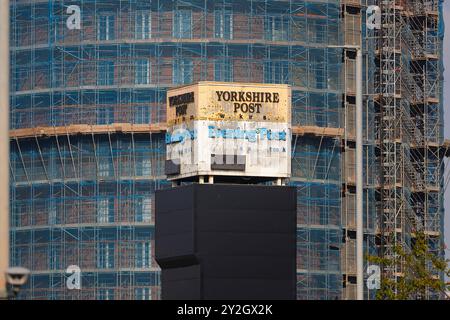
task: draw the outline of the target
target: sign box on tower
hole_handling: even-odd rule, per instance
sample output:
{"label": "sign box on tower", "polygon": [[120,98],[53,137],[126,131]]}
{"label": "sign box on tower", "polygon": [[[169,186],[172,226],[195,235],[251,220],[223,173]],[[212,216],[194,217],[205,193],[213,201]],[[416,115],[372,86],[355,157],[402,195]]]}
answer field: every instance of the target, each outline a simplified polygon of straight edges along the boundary
{"label": "sign box on tower", "polygon": [[167,152],[166,171],[169,180],[180,180],[200,176],[221,176],[275,178],[289,178],[291,167],[291,87],[286,85],[212,82],[200,82],[196,84],[170,89],[167,94],[167,121],[168,127],[166,137]]}

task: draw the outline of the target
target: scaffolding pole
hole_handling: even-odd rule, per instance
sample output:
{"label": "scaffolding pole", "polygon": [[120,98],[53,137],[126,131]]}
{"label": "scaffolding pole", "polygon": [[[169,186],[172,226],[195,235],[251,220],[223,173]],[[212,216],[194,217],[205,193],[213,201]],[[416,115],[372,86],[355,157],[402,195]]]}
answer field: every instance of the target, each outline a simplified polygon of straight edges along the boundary
{"label": "scaffolding pole", "polygon": [[6,297],[6,271],[9,266],[9,69],[9,0],[2,0],[0,3],[0,20],[1,22],[0,35],[0,111],[1,115],[0,120],[0,174],[1,179],[0,190],[0,298]]}

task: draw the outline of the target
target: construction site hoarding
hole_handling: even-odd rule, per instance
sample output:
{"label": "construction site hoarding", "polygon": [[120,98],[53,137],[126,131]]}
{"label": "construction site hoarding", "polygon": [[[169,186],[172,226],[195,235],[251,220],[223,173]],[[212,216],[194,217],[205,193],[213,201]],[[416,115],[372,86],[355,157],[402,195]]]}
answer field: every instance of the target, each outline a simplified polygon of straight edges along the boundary
{"label": "construction site hoarding", "polygon": [[169,90],[167,94],[167,128],[166,139],[167,150],[166,173],[170,181],[200,176],[223,176],[277,178],[290,178],[291,166],[291,88],[287,85],[212,82],[199,82],[199,83]]}

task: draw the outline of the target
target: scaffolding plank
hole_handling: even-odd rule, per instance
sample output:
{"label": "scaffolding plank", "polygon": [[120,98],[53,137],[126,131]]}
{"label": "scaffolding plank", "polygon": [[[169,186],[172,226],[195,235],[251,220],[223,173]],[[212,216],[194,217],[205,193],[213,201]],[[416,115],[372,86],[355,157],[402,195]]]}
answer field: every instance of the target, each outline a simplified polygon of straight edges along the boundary
{"label": "scaffolding plank", "polygon": [[[19,129],[10,130],[10,138],[17,138],[21,139],[25,138],[38,137],[53,136],[69,134],[73,135],[78,134],[103,134],[115,132],[130,133],[161,133],[165,132],[167,127],[165,123],[149,124],[114,123],[107,125],[75,125],[52,127],[39,127]],[[333,137],[343,137],[344,133],[344,129],[342,128],[320,127],[316,126],[294,126],[292,129],[293,134],[301,136],[306,135],[324,136]]]}
{"label": "scaffolding plank", "polygon": [[293,126],[292,131],[293,135],[297,135],[301,136],[306,135],[324,136],[333,137],[343,137],[344,135],[344,129],[342,128],[323,127],[313,126]]}
{"label": "scaffolding plank", "polygon": [[74,125],[54,127],[40,127],[20,129],[10,130],[10,138],[25,138],[36,137],[55,136],[68,134],[72,135],[79,134],[103,134],[115,132],[130,133],[163,133],[166,129],[166,124],[142,124],[120,123],[114,123],[107,125]]}

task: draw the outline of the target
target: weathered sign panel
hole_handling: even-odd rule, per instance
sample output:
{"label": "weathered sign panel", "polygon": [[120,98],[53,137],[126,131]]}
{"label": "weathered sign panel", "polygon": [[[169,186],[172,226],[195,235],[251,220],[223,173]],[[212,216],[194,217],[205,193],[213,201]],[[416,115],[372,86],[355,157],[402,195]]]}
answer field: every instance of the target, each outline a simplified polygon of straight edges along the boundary
{"label": "weathered sign panel", "polygon": [[167,120],[168,128],[166,136],[167,152],[166,172],[169,180],[182,179],[197,176],[237,176],[279,178],[286,178],[290,176],[291,127],[291,88],[287,85],[257,84],[210,82],[200,82],[193,85],[185,86],[169,90],[167,97]]}

